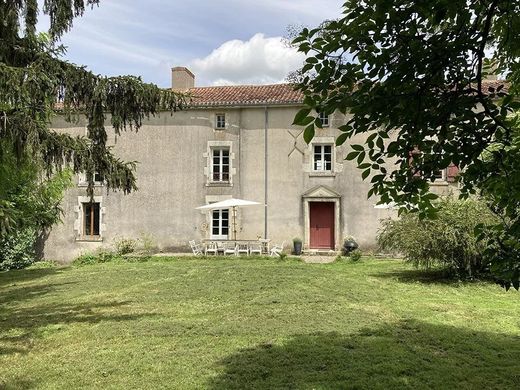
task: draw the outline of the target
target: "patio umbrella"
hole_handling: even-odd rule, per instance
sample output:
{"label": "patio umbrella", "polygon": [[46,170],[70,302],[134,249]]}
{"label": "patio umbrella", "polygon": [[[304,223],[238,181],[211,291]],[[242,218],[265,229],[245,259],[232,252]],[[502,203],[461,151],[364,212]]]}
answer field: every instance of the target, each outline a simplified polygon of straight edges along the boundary
{"label": "patio umbrella", "polygon": [[221,201],[213,203],[206,205],[197,207],[196,209],[205,210],[212,210],[225,209],[232,208],[233,226],[233,239],[236,240],[236,209],[239,207],[251,206],[255,205],[259,205],[262,203],[247,200],[232,198]]}

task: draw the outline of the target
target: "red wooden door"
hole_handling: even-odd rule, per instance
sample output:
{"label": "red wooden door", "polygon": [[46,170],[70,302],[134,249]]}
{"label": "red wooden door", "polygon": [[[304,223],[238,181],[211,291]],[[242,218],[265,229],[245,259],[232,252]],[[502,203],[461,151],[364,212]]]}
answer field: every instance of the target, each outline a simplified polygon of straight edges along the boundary
{"label": "red wooden door", "polygon": [[334,202],[309,202],[310,212],[310,248],[317,249],[334,249]]}

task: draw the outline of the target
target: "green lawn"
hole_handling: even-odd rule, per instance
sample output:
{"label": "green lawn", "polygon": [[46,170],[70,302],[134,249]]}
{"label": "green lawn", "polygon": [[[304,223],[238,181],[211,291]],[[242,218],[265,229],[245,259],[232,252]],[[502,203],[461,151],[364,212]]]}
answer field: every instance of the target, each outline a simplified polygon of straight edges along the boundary
{"label": "green lawn", "polygon": [[264,259],[200,259],[186,258],[134,263],[109,263],[89,266],[18,271],[0,273],[0,389],[23,388],[61,389],[94,388],[201,389],[266,388],[325,389],[348,388],[501,388],[520,389],[520,294],[515,291],[506,292],[494,284],[480,283],[461,284],[428,278],[399,261],[365,261],[361,263],[305,264],[299,262]]}

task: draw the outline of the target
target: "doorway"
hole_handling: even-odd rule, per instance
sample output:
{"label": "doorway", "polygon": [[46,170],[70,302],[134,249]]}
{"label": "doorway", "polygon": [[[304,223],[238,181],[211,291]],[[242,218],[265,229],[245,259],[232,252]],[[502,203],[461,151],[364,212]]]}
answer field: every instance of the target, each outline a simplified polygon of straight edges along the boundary
{"label": "doorway", "polygon": [[335,221],[335,202],[309,202],[309,210],[310,224],[309,228],[310,236],[310,249],[334,249],[335,245],[334,239],[335,233],[334,229]]}

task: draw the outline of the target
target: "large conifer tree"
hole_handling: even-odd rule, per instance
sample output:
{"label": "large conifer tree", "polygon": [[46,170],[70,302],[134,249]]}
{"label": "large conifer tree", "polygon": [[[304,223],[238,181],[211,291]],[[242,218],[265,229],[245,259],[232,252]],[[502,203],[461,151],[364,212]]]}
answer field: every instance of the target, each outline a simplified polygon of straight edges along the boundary
{"label": "large conifer tree", "polygon": [[[63,48],[59,46],[59,38],[72,27],[74,18],[82,16],[86,8],[96,6],[100,0],[45,0],[41,10],[37,0],[0,0],[0,155],[10,148],[19,159],[29,156],[39,162],[43,171],[49,174],[69,165],[75,173],[84,172],[92,192],[94,172],[99,172],[105,179],[107,188],[122,190],[126,193],[136,189],[135,163],[122,161],[113,155],[106,143],[107,139],[106,125],[113,126],[117,135],[126,128],[139,129],[143,119],[162,110],[174,110],[182,106],[183,97],[170,90],[163,90],[152,84],[143,83],[139,78],[131,76],[105,77],[93,74],[84,67],[72,64],[62,59]],[[87,122],[87,135],[80,138],[50,130],[50,122],[58,106],[67,120],[72,120],[79,114],[85,115]],[[9,204],[0,200],[0,233],[13,225],[14,211],[9,209]],[[36,27],[38,16],[42,13],[49,16],[50,26],[48,34],[37,34]]]}

